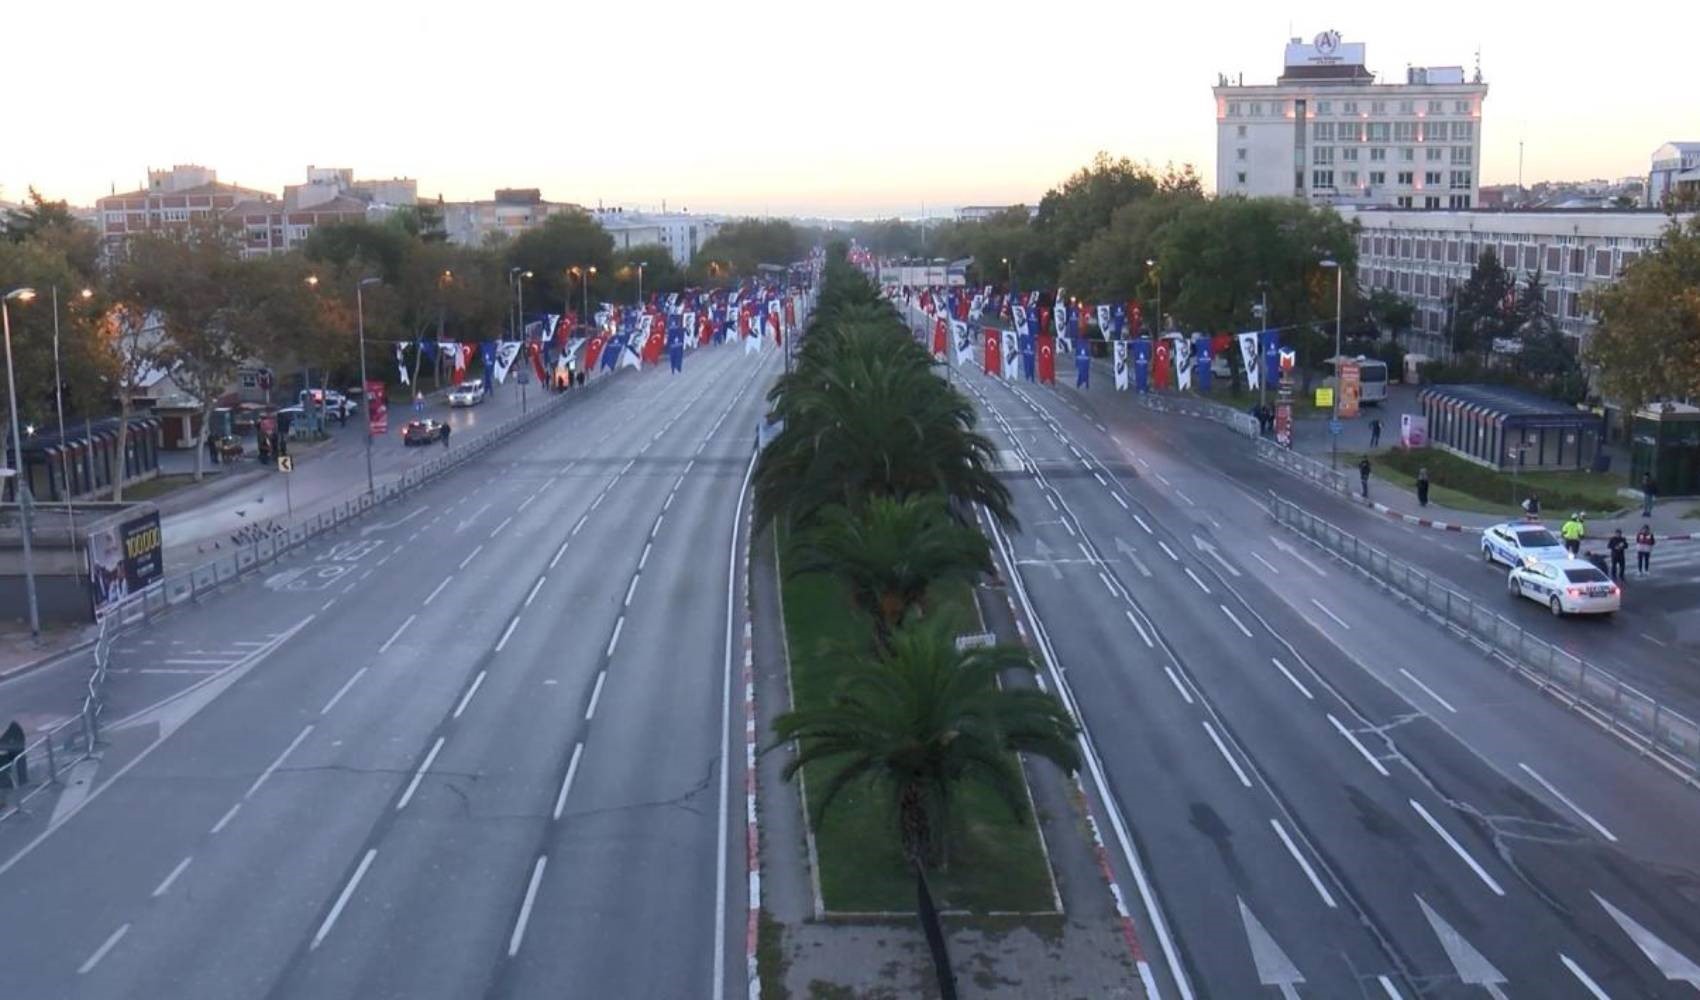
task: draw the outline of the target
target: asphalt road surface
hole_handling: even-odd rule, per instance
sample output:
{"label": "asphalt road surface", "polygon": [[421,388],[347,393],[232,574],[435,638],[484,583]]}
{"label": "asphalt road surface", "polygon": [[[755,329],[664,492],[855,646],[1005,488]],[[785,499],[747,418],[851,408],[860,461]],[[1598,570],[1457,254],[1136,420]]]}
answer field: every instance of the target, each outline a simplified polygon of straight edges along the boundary
{"label": "asphalt road surface", "polygon": [[[1073,700],[1088,731],[1096,772],[1088,788],[1112,816],[1105,836],[1166,997],[1691,997],[1700,978],[1700,913],[1694,889],[1700,855],[1690,832],[1700,820],[1698,793],[1520,681],[1476,649],[1417,616],[1275,525],[1258,503],[1257,472],[1225,474],[1235,455],[1224,445],[1199,452],[1188,419],[1149,413],[1112,394],[1005,382],[957,369],[1001,455],[1023,530],[1002,543],[1040,645],[1055,665],[1047,679]],[[1451,576],[1484,572],[1454,552],[1441,559]],[[1430,540],[1396,531],[1410,547]]]}
{"label": "asphalt road surface", "polygon": [[180,678],[195,686],[157,704],[114,713],[108,752],[78,790],[0,830],[0,968],[7,997],[705,997],[744,992],[743,810],[727,811],[728,773],[740,781],[742,732],[727,755],[729,571],[762,396],[780,361],[727,346],[691,352],[683,372],[622,372],[545,422],[439,481],[202,604],[119,641],[113,688]]}

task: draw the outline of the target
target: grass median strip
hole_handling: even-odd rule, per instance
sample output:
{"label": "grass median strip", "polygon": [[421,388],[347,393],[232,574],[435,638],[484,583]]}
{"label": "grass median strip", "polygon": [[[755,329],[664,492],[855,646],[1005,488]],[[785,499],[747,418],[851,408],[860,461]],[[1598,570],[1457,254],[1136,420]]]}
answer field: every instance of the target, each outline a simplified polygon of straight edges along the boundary
{"label": "grass median strip", "polygon": [[[1019,821],[1002,801],[981,787],[965,786],[952,814],[951,853],[948,868],[928,874],[940,907],[977,912],[1044,912],[1054,909],[1049,872],[1035,821]],[[869,785],[846,789],[815,831],[822,899],[828,913],[912,913],[915,903],[914,877],[903,859],[894,804]],[[789,639],[793,692],[797,708],[826,704],[832,699],[836,682],[830,648],[867,642],[869,624],[852,606],[840,581],[824,574],[808,573],[783,579],[785,623]],[[957,632],[978,632],[971,588],[957,583],[934,594],[930,613],[951,622]],[[837,768],[830,758],[804,768],[807,794],[825,788]]]}

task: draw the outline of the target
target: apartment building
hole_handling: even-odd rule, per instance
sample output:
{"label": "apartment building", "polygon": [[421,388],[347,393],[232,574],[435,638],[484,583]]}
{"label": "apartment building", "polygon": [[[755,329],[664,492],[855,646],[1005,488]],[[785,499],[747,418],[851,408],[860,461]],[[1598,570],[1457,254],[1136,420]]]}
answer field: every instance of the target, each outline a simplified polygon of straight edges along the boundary
{"label": "apartment building", "polygon": [[1293,37],[1285,47],[1283,72],[1273,84],[1246,84],[1221,75],[1214,89],[1218,133],[1216,191],[1222,195],[1295,197],[1326,204],[1465,210],[1476,206],[1480,179],[1483,101],[1488,90],[1478,67],[1468,80],[1462,66],[1409,67],[1402,82],[1384,82],[1366,66],[1366,45],[1342,42],[1339,32],[1325,30],[1308,43]]}
{"label": "apartment building", "polygon": [[444,226],[450,241],[461,245],[478,246],[496,234],[509,239],[542,225],[550,216],[565,212],[582,210],[577,204],[550,202],[542,199],[540,189],[498,189],[491,200],[442,203]]}
{"label": "apartment building", "polygon": [[635,246],[659,244],[668,250],[676,263],[682,267],[691,262],[700,246],[715,234],[720,226],[719,218],[691,214],[687,212],[653,212],[631,211],[616,207],[596,209],[591,215],[613,237],[616,250],[626,250]]}
{"label": "apartment building", "polygon": [[1650,207],[1662,207],[1667,198],[1682,195],[1700,198],[1700,142],[1667,142],[1659,147],[1652,155],[1646,190],[1645,204]]}
{"label": "apartment building", "polygon": [[124,193],[114,193],[97,200],[96,209],[102,235],[108,250],[116,249],[132,234],[187,224],[193,221],[215,221],[240,202],[277,200],[270,193],[217,181],[216,170],[198,165],[178,165],[166,170],[147,170],[147,187]]}

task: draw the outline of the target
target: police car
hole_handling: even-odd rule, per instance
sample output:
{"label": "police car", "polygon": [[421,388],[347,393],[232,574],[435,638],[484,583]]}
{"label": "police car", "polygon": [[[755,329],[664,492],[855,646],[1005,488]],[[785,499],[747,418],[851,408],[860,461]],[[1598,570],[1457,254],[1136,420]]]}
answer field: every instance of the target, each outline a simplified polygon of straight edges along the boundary
{"label": "police car", "polygon": [[1537,561],[1567,559],[1570,555],[1559,538],[1539,523],[1519,522],[1506,522],[1483,529],[1481,540],[1481,550],[1484,560],[1490,564],[1497,562],[1512,567],[1524,565]]}
{"label": "police car", "polygon": [[1621,588],[1599,567],[1585,560],[1566,557],[1561,559],[1535,561],[1525,565],[1513,567],[1508,574],[1508,592],[1513,596],[1521,596],[1546,605],[1555,617],[1571,614],[1610,614],[1619,610],[1621,602]]}

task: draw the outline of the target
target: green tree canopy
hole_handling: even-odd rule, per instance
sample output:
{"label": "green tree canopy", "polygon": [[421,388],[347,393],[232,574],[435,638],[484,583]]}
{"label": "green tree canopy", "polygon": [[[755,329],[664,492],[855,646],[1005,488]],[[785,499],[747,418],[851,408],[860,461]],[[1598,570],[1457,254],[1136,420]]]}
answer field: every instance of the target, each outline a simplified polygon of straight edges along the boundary
{"label": "green tree canopy", "polygon": [[526,283],[527,311],[564,311],[582,296],[581,276],[569,273],[568,269],[595,267],[598,272],[591,283],[591,302],[608,297],[613,288],[614,240],[602,226],[586,212],[576,209],[552,214],[542,225],[522,233],[503,248],[509,266],[531,271],[533,276]]}
{"label": "green tree canopy", "polygon": [[1671,222],[1658,248],[1629,265],[1620,279],[1590,296],[1590,306],[1600,319],[1587,344],[1586,358],[1598,369],[1600,384],[1606,395],[1632,409],[1658,400],[1700,397],[1700,215],[1681,223]]}
{"label": "green tree canopy", "polygon": [[681,290],[686,284],[686,274],[675,262],[670,251],[658,242],[635,246],[615,253],[610,272],[612,296],[616,302],[631,303],[636,301],[638,290],[638,265],[642,262],[642,290],[645,297],[658,293],[664,294]]}
{"label": "green tree canopy", "polygon": [[761,264],[786,266],[802,258],[808,247],[800,230],[787,220],[744,219],[723,226],[699,247],[693,258],[691,270],[691,284],[703,284],[727,272],[737,277],[751,277],[756,275]]}

